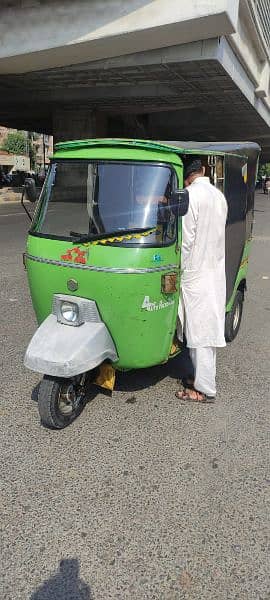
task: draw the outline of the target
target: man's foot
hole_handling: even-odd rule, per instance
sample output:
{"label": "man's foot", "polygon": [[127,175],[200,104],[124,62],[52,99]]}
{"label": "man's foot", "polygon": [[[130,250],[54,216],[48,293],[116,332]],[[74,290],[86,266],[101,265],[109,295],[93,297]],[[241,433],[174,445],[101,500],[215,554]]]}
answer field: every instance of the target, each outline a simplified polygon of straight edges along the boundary
{"label": "man's foot", "polygon": [[187,378],[182,378],[182,383],[184,388],[187,388],[194,389],[194,377],[190,376],[185,377]]}
{"label": "man's foot", "polygon": [[185,402],[210,403],[214,403],[215,399],[214,397],[210,397],[199,391],[194,389],[188,388],[186,388],[182,391],[177,391],[175,395],[179,399]]}

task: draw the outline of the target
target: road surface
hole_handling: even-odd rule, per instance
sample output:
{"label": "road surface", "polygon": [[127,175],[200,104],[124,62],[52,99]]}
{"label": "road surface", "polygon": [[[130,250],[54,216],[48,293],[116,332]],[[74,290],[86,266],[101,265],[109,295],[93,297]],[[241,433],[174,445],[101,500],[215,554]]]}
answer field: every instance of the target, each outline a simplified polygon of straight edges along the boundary
{"label": "road surface", "polygon": [[270,311],[270,203],[266,196],[258,192],[255,215],[256,223],[242,327],[236,341],[218,353],[218,398],[214,406],[181,405],[174,396],[182,361],[178,357],[165,366],[120,376],[112,398],[97,392],[78,420],[65,430],[53,432],[40,426],[36,401],[39,376],[23,369],[23,354],[36,326],[22,263],[22,254],[28,223],[19,204],[0,204],[1,318],[1,360],[2,364],[0,421],[1,425],[1,542],[2,600],[117,600],[237,600],[268,600],[270,596],[269,567],[269,501],[270,483],[269,460]]}

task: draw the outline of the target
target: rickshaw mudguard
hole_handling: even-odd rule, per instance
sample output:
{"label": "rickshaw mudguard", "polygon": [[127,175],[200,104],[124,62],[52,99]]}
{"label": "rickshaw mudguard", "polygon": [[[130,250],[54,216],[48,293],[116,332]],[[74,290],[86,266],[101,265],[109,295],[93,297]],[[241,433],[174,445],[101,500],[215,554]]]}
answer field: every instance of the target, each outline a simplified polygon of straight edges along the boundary
{"label": "rickshaw mudguard", "polygon": [[86,322],[77,327],[71,326],[58,322],[56,315],[50,314],[39,327],[35,333],[29,344],[25,355],[24,364],[30,370],[49,375],[59,377],[69,378],[91,370],[98,366],[106,359],[116,362],[118,358],[117,352],[114,343],[106,326],[103,322]]}

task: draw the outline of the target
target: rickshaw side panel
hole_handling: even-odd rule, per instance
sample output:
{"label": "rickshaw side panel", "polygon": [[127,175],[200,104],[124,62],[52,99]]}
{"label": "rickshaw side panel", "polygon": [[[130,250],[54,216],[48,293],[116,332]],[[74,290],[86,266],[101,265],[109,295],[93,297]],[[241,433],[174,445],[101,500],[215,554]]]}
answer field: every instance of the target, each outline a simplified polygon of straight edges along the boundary
{"label": "rickshaw side panel", "polygon": [[247,277],[249,257],[250,253],[252,241],[250,237],[245,244],[243,253],[239,269],[235,280],[233,292],[227,303],[226,308],[226,312],[228,312],[232,309],[235,297],[237,291],[241,286],[241,282],[245,287]]}
{"label": "rickshaw side panel", "polygon": [[246,220],[247,198],[247,184],[244,180],[242,172],[248,160],[243,157],[230,155],[225,157],[225,187],[224,191],[228,206],[228,214],[226,230],[226,274],[227,296],[227,303],[232,295],[244,250],[246,238]]}
{"label": "rickshaw side panel", "polygon": [[230,311],[233,305],[236,292],[243,281],[245,285],[248,268],[248,263],[251,246],[254,212],[254,201],[256,177],[258,167],[259,147],[253,147],[248,144],[245,150],[246,156],[238,154],[232,155],[225,155],[225,188],[224,192],[228,203],[228,216],[226,230],[226,270],[227,292],[227,302],[226,311]]}

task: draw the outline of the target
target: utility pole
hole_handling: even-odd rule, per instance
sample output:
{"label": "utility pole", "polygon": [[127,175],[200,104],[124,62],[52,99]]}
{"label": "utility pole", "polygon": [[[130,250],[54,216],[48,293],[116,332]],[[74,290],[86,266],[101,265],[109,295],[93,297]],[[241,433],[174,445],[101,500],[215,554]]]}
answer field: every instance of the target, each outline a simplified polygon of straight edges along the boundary
{"label": "utility pole", "polygon": [[45,163],[46,155],[45,140],[45,135],[43,132],[42,136],[43,142],[43,160],[44,174],[45,176]]}

